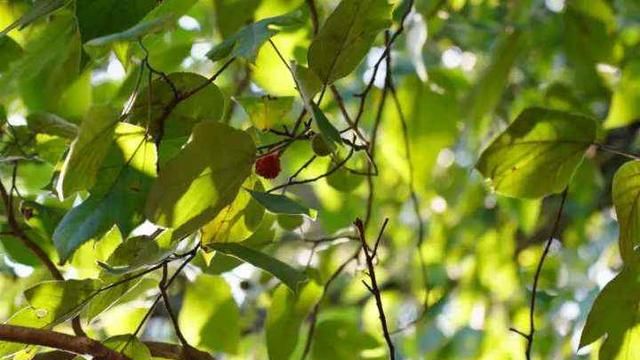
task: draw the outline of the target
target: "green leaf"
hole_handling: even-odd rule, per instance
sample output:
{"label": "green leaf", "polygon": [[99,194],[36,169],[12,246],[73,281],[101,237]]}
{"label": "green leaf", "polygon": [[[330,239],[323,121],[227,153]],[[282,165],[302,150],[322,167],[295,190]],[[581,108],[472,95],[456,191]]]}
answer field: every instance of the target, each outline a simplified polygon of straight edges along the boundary
{"label": "green leaf", "polygon": [[240,316],[238,308],[232,296],[230,287],[221,277],[201,274],[193,284],[188,285],[178,320],[181,329],[190,344],[211,351],[220,351],[230,353],[237,353],[240,336]]}
{"label": "green leaf", "polygon": [[256,200],[269,211],[276,214],[286,214],[295,215],[297,214],[302,215],[313,216],[312,211],[308,208],[298,203],[284,195],[275,194],[250,190],[246,189],[251,195]]}
{"label": "green leaf", "polygon": [[[209,223],[203,226],[201,239],[203,244],[218,242],[240,242],[245,240],[252,235],[259,226],[262,220],[264,213],[264,208],[246,192],[240,191],[231,204],[226,207]],[[249,178],[248,185],[254,189],[260,191],[264,190],[260,180],[256,181]]]}
{"label": "green leaf", "polygon": [[287,114],[290,113],[294,98],[292,97],[273,97],[266,95],[268,96],[254,97],[245,97],[237,99],[237,101],[243,108],[248,115],[253,125],[259,129],[264,130],[270,129],[285,123]]}
{"label": "green leaf", "polygon": [[15,28],[22,29],[29,25],[40,18],[48,15],[71,2],[71,0],[42,0],[35,2],[34,6],[20,18],[8,26],[0,33],[0,37],[5,35]]}
{"label": "green leaf", "polygon": [[152,357],[150,351],[145,344],[140,341],[135,335],[118,335],[104,340],[103,344],[109,348],[118,351],[132,360],[151,360]]}
{"label": "green leaf", "polygon": [[625,126],[637,120],[640,115],[640,61],[632,61],[623,68],[622,73],[622,77],[612,96],[608,115],[603,125],[606,129]]}
{"label": "green leaf", "polygon": [[313,111],[312,114],[315,121],[322,136],[331,150],[331,151],[335,151],[338,145],[342,143],[342,139],[339,132],[331,123],[320,108],[315,103],[311,102],[311,106]]}
{"label": "green leaf", "polygon": [[0,35],[0,73],[1,73],[7,70],[12,62],[19,59],[22,54],[23,54],[23,50],[18,43],[8,36],[4,35]]}
{"label": "green leaf", "polygon": [[146,211],[148,219],[161,226],[175,228],[174,236],[178,237],[191,233],[216,217],[220,211],[234,200],[242,184],[249,175],[255,158],[256,148],[251,138],[246,132],[235,129],[227,125],[213,122],[202,122],[194,126],[191,140],[178,154],[162,167],[158,178],[151,189],[147,200]]}
{"label": "green leaf", "polygon": [[46,281],[38,284],[26,290],[24,295],[38,317],[46,317],[52,320],[47,326],[53,326],[60,323],[75,317],[95,294],[101,283],[95,280],[88,279],[82,280]]}
{"label": "green leaf", "polygon": [[136,236],[128,239],[121,243],[109,257],[106,262],[100,262],[99,265],[108,272],[112,274],[126,274],[158,263],[171,253],[161,250],[157,242],[152,238],[148,236]]}
{"label": "green leaf", "polygon": [[38,113],[33,113],[27,116],[27,124],[30,129],[36,133],[46,134],[58,136],[69,139],[74,139],[78,133],[78,129],[77,125],[73,124],[58,116],[52,113],[36,112]]}
{"label": "green leaf", "polygon": [[110,45],[119,42],[134,41],[142,38],[146,35],[159,32],[167,29],[174,25],[176,20],[174,16],[163,16],[158,18],[154,18],[149,20],[144,20],[133,26],[123,31],[95,38],[89,41],[85,45],[85,47],[100,47]]}
{"label": "green leaf", "polygon": [[291,267],[285,263],[264,253],[242,245],[237,243],[214,243],[207,246],[207,248],[213,250],[221,252],[227,255],[231,255],[251,264],[271,274],[280,280],[290,289],[294,292],[298,292],[301,285],[308,279],[304,274]]}
{"label": "green leaf", "polygon": [[388,27],[391,22],[391,5],[385,0],[343,0],[328,18],[311,44],[307,55],[309,66],[318,76],[324,84],[328,84],[351,73],[362,60],[369,50],[379,32]]}
{"label": "green leaf", "polygon": [[599,360],[634,360],[640,352],[640,283],[638,273],[630,268],[626,268],[604,287],[596,299],[589,314],[580,339],[580,348],[592,343],[606,334],[606,338],[600,349]]}
{"label": "green leaf", "polygon": [[523,47],[524,37],[522,31],[513,31],[500,39],[492,56],[489,64],[484,70],[476,82],[467,99],[465,109],[467,109],[469,118],[472,120],[479,121],[486,115],[493,111],[498,104],[508,81],[509,75],[516,59]]}
{"label": "green leaf", "polygon": [[61,198],[65,198],[77,191],[88,190],[94,185],[98,171],[104,159],[108,152],[113,140],[113,134],[118,122],[118,115],[113,109],[105,107],[96,107],[91,110],[84,121],[81,123],[76,140],[72,143],[71,148],[62,168],[60,176],[57,185],[57,190],[58,194]]}
{"label": "green leaf", "polygon": [[150,11],[156,6],[156,0],[130,0],[125,2],[118,0],[76,0],[75,10],[82,41],[84,43],[90,40],[104,36],[121,32],[133,26],[139,21]]}
{"label": "green leaf", "polygon": [[640,161],[630,161],[621,166],[616,172],[613,179],[612,192],[612,196],[620,228],[619,235],[619,244],[620,254],[623,260],[630,265],[635,264],[640,259],[640,255],[635,250],[640,242],[640,214],[638,210],[640,199]]}
{"label": "green leaf", "polygon": [[301,329],[302,324],[307,317],[310,311],[322,295],[322,287],[314,282],[308,282],[300,292],[299,294],[293,293],[283,286],[279,286],[275,291],[267,314],[266,323],[266,332],[267,346],[270,360],[288,360],[296,347]]}
{"label": "green leaf", "polygon": [[482,154],[476,166],[483,175],[491,180],[491,185],[496,192],[507,196],[529,198],[541,197],[553,193],[561,192],[568,184],[575,170],[582,160],[586,150],[595,141],[596,125],[592,119],[582,116],[558,111],[539,108],[530,108],[523,111],[509,127],[495,139]]}
{"label": "green leaf", "polygon": [[264,19],[254,23],[245,26],[236,33],[211,49],[206,56],[212,61],[217,61],[229,56],[239,57],[247,60],[253,62],[260,47],[273,36],[284,28],[293,28],[302,25],[301,13],[297,11],[288,14]]}
{"label": "green leaf", "polygon": [[155,177],[156,161],[155,145],[147,137],[144,129],[127,123],[120,123],[115,132],[115,142],[99,172],[99,179],[91,191],[89,198],[68,212],[57,227],[53,235],[53,239],[62,262],[66,261],[71,254],[80,246],[90,239],[105,234],[115,223],[122,233],[126,235],[143,221],[143,210],[147,192],[151,186],[151,179]]}

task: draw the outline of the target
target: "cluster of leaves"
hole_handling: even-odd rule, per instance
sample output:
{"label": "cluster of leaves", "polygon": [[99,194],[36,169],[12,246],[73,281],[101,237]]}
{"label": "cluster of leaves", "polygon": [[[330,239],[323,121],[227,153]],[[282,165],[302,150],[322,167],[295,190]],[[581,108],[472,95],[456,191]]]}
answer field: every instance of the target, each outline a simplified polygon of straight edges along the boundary
{"label": "cluster of leaves", "polygon": [[[631,2],[600,0],[566,2],[561,9],[552,1],[527,1],[248,0],[11,0],[0,3],[0,193],[0,317],[6,324],[51,330],[68,330],[100,340],[107,347],[135,360],[169,356],[157,350],[157,341],[179,342],[184,350],[176,358],[203,358],[208,353],[232,359],[352,359],[413,358],[464,359],[572,357],[587,345],[603,359],[633,359],[640,356],[640,269],[639,158],[635,156],[638,85],[639,7]],[[59,356],[34,342],[0,341],[0,357]],[[390,225],[371,249],[363,239],[387,218]],[[556,236],[567,248],[544,264]],[[618,274],[604,286],[601,273]]]}

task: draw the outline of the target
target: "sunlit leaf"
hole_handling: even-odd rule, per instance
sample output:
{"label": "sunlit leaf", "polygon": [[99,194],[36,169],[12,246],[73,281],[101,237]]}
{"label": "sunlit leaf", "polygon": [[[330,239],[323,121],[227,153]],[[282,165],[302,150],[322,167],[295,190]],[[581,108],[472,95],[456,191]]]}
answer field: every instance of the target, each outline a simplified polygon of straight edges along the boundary
{"label": "sunlit leaf", "polygon": [[620,254],[623,260],[630,264],[635,264],[640,257],[636,249],[639,243],[640,229],[640,214],[638,211],[640,192],[640,161],[630,161],[621,166],[614,175],[612,191],[613,202],[615,206],[618,221],[620,226],[619,241]]}
{"label": "sunlit leaf", "polygon": [[151,185],[151,179],[155,177],[156,157],[155,146],[146,136],[144,129],[130,124],[120,123],[116,129],[114,143],[99,171],[99,178],[87,199],[67,213],[54,232],[53,239],[62,261],[64,261],[81,245],[92,238],[103,234],[116,224],[123,234],[127,234],[142,222],[146,195]]}
{"label": "sunlit leaf", "polygon": [[325,22],[309,48],[308,55],[309,66],[319,77],[323,83],[328,84],[351,73],[362,60],[372,45],[379,33],[390,24],[391,12],[391,7],[386,0],[343,0]]}
{"label": "sunlit leaf", "polygon": [[587,345],[606,335],[605,339],[599,351],[599,360],[633,360],[640,352],[640,323],[638,319],[640,315],[639,309],[640,301],[640,283],[638,273],[630,268],[626,268],[604,287],[592,306],[580,339],[580,348]]}
{"label": "sunlit leaf", "polygon": [[249,116],[250,119],[254,126],[262,130],[270,129],[282,124],[286,123],[287,115],[290,111],[293,104],[294,97],[277,97],[263,96],[261,97],[245,97],[237,99]]}
{"label": "sunlit leaf", "polygon": [[162,167],[158,178],[151,189],[147,200],[146,209],[147,217],[158,225],[174,228],[177,237],[190,233],[212,220],[222,209],[233,201],[246,178],[250,175],[256,152],[254,143],[247,133],[219,123],[211,122],[202,122],[194,126],[191,141],[172,159]]}
{"label": "sunlit leaf", "polygon": [[567,186],[575,170],[582,160],[586,150],[595,141],[596,129],[595,122],[590,118],[558,111],[538,108],[531,108],[522,112],[510,126],[494,140],[482,154],[475,167],[484,175],[491,180],[491,185],[496,192],[507,196],[533,198],[560,192]]}
{"label": "sunlit leaf", "polygon": [[95,280],[82,280],[48,281],[38,284],[26,290],[24,295],[37,317],[48,317],[53,321],[47,325],[52,326],[69,319],[77,315],[100,287],[100,282]]}
{"label": "sunlit leaf", "polygon": [[235,34],[229,37],[213,48],[207,53],[207,57],[213,61],[217,61],[229,56],[241,57],[249,61],[253,61],[260,47],[273,36],[277,34],[281,28],[294,27],[301,25],[301,17],[299,12],[294,12],[289,14],[268,18],[245,26]]}

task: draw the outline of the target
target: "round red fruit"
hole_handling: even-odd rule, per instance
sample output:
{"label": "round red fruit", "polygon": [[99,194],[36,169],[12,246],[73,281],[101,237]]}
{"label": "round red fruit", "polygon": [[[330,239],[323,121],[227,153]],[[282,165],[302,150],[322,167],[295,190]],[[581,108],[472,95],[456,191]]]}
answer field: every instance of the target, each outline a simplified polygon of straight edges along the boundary
{"label": "round red fruit", "polygon": [[257,174],[265,178],[270,179],[277,177],[281,170],[280,163],[280,158],[278,153],[271,153],[263,156],[258,159],[255,164],[255,170]]}

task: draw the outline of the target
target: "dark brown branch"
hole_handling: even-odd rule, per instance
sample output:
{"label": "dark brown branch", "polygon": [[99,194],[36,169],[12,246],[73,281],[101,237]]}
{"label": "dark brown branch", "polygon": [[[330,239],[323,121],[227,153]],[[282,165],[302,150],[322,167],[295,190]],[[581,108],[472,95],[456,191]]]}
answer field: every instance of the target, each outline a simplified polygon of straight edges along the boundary
{"label": "dark brown branch", "polygon": [[524,337],[527,342],[525,353],[526,360],[531,360],[531,354],[535,333],[535,312],[536,298],[539,280],[544,262],[549,252],[551,245],[559,227],[560,220],[566,201],[568,193],[568,188],[565,188],[561,196],[561,200],[553,227],[546,243],[542,254],[537,265],[534,277],[529,312],[529,330],[528,334],[514,328],[511,328],[510,330]]}
{"label": "dark brown branch", "polygon": [[173,324],[176,335],[184,347],[192,348],[184,336],[180,328],[177,317],[170,303],[170,300],[167,291],[168,286],[167,282],[168,278],[168,268],[167,263],[163,263],[162,270],[162,278],[158,286],[166,309]]}
{"label": "dark brown branch", "polygon": [[394,360],[395,358],[395,351],[389,330],[385,313],[382,301],[380,289],[377,280],[375,271],[374,260],[376,256],[376,252],[389,219],[385,219],[372,250],[367,243],[366,238],[364,224],[358,217],[354,223],[354,224],[358,231],[368,270],[368,276],[370,279],[370,285],[363,281],[363,282],[367,288],[372,294],[374,296],[383,332],[383,334],[389,350],[389,359]]}
{"label": "dark brown branch", "polygon": [[35,345],[44,346],[82,355],[92,355],[94,358],[104,360],[128,360],[126,356],[118,352],[108,348],[99,342],[84,336],[75,336],[48,330],[38,329],[12,325],[0,324],[0,340],[30,345]]}
{"label": "dark brown branch", "polygon": [[276,186],[272,188],[267,191],[268,193],[273,192],[279,189],[287,187],[293,185],[297,185],[309,183],[314,182],[325,177],[329,176],[334,173],[346,164],[347,161],[352,157],[353,153],[353,149],[351,149],[347,156],[341,161],[336,164],[336,165],[326,172],[320,175],[307,179],[295,181],[292,177],[286,183]]}

